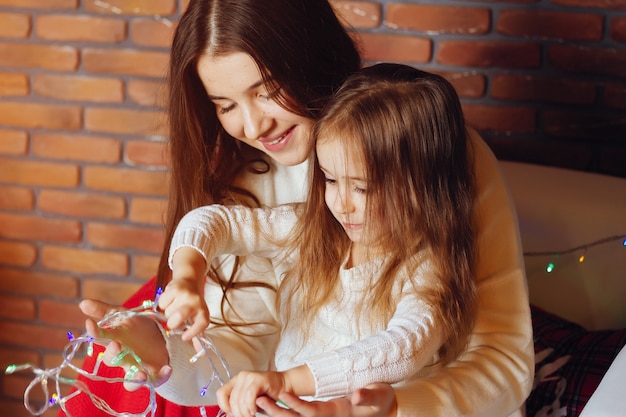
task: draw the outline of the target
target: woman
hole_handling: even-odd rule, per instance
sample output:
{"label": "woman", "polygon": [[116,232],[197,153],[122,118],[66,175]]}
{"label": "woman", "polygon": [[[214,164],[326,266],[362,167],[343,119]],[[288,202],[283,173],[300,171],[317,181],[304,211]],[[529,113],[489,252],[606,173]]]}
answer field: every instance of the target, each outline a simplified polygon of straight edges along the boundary
{"label": "woman", "polygon": [[[181,316],[190,329],[201,317],[208,322],[208,311],[202,293],[208,264],[216,255],[225,253],[248,254],[255,253],[271,259],[280,281],[277,299],[282,328],[275,358],[275,371],[241,371],[216,392],[222,410],[235,416],[253,417],[258,396],[265,395],[275,398],[283,391],[318,398],[345,396],[374,382],[396,383],[425,376],[454,359],[465,346],[474,321],[476,247],[473,212],[475,204],[473,157],[459,98],[452,85],[442,77],[398,64],[377,64],[352,75],[326,105],[314,127],[315,155],[311,156],[310,189],[306,202],[269,208],[211,205],[193,209],[179,222],[170,247],[171,281],[158,301],[166,317]],[[417,73],[413,79],[391,81],[386,77],[393,71]]]}
{"label": "woman", "polygon": [[[312,146],[309,131],[323,103],[360,64],[358,51],[325,0],[192,0],[178,25],[172,49],[169,79],[170,97],[169,107],[172,174],[171,196],[167,224],[168,242],[179,219],[189,210],[207,204],[232,202],[268,206],[301,200],[305,194],[306,158]],[[480,263],[477,268],[478,312],[470,342],[458,360],[428,377],[391,390],[387,384],[358,392],[351,398],[324,403],[306,403],[286,394],[282,399],[291,409],[280,408],[266,398],[259,404],[270,416],[305,416],[346,415],[358,411],[371,415],[449,416],[454,415],[504,416],[517,413],[529,391],[532,379],[533,359],[531,327],[516,218],[498,167],[487,146],[474,133],[478,192],[477,220]],[[235,259],[231,257],[214,264],[204,294],[214,323],[208,333],[226,356],[234,370],[268,368],[277,340],[274,288],[256,284],[255,274],[273,274],[270,264],[255,258]],[[184,389],[192,348],[164,351],[163,340],[137,347],[119,331],[111,336],[131,346],[160,379],[169,378],[159,391],[164,397]],[[112,307],[86,300],[80,306],[86,314],[98,318]],[[158,278],[160,285],[167,281],[167,246],[163,252]],[[137,305],[155,289],[150,285],[133,300]],[[190,391],[187,405],[198,405],[203,401]],[[107,356],[115,354],[116,343],[109,346]]]}

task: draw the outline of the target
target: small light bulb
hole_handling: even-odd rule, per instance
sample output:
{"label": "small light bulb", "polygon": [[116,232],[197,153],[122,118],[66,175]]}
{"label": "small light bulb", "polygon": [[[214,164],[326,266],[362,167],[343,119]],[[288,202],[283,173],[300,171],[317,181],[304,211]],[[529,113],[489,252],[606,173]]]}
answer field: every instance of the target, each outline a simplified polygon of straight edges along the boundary
{"label": "small light bulb", "polygon": [[553,262],[551,262],[547,265],[546,270],[549,274],[550,273],[553,271],[555,266]]}
{"label": "small light bulb", "polygon": [[583,263],[585,259],[585,255],[583,253],[579,258],[579,263]]}

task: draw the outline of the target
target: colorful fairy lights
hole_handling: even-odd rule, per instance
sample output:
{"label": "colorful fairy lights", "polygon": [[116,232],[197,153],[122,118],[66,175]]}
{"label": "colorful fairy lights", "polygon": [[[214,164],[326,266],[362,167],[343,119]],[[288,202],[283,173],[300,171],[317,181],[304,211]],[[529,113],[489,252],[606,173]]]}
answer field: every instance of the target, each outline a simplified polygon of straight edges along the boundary
{"label": "colorful fairy lights", "polygon": [[[156,409],[156,394],[154,384],[149,380],[133,379],[140,370],[150,376],[141,359],[130,349],[126,347],[116,359],[118,364],[126,356],[130,355],[136,364],[129,366],[123,378],[99,377],[98,372],[102,359],[102,352],[99,353],[93,370],[89,371],[74,365],[72,361],[78,352],[85,347],[88,356],[93,355],[93,344],[105,346],[112,340],[103,338],[95,338],[89,335],[74,336],[71,331],[66,333],[69,341],[62,353],[63,361],[59,366],[49,369],[40,369],[29,363],[9,365],[5,370],[6,374],[30,370],[35,374],[35,378],[29,384],[24,393],[24,406],[33,415],[40,415],[55,406],[61,408],[68,417],[73,417],[66,406],[69,401],[79,395],[87,395],[96,408],[112,416],[119,417],[141,417],[154,416]],[[115,410],[104,400],[90,391],[86,384],[78,378],[70,378],[60,375],[65,368],[70,368],[81,377],[94,381],[105,381],[109,383],[128,383],[137,384],[149,390],[149,401],[144,410],[135,414],[120,410]],[[154,301],[150,300],[144,301],[141,306],[131,309],[111,312],[96,324],[103,329],[113,329],[118,327],[126,320],[136,316],[146,317],[154,320],[166,337],[181,334],[185,329],[169,330],[164,328],[165,316],[157,310],[158,300],[163,290],[159,287]],[[198,394],[204,396],[214,383],[222,385],[231,377],[230,368],[209,337],[199,335],[195,338],[202,349],[189,360],[193,364],[203,357],[209,362],[213,373]],[[39,385],[44,396],[45,402],[38,409],[31,399],[31,391]],[[66,397],[61,394],[63,385],[75,388]],[[204,408],[200,407],[200,415],[206,415]],[[220,366],[216,366],[216,362],[213,357],[217,358]],[[220,411],[219,416],[224,414]]]}
{"label": "colorful fairy lights", "polygon": [[587,254],[587,250],[593,247],[612,242],[621,242],[622,246],[626,247],[626,234],[616,235],[604,238],[582,245],[559,251],[524,252],[524,256],[551,256],[551,259],[546,266],[546,272],[550,273],[555,270],[557,261],[560,256],[575,253],[579,253],[578,260],[579,263],[583,263],[586,259]]}

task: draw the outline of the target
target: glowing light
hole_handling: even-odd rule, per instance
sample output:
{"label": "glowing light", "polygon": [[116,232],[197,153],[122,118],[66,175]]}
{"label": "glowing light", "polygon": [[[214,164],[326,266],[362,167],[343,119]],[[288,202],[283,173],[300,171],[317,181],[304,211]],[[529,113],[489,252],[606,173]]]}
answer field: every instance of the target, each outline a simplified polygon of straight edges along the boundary
{"label": "glowing light", "polygon": [[103,352],[99,352],[98,356],[97,357],[96,363],[94,367],[93,374],[97,374],[98,371],[103,358]]}
{"label": "glowing light", "polygon": [[139,368],[134,365],[132,365],[126,373],[125,376],[126,379],[131,379],[139,372]]}
{"label": "glowing light", "polygon": [[581,254],[583,255],[580,255],[579,259],[579,263],[583,263],[585,259],[585,254]]}
{"label": "glowing light", "polygon": [[[112,341],[108,339],[95,338],[89,335],[74,336],[71,332],[67,332],[69,343],[64,347],[62,364],[54,368],[48,369],[39,369],[30,364],[10,365],[6,367],[5,373],[10,374],[30,368],[36,376],[24,392],[24,406],[33,415],[42,415],[50,408],[54,406],[59,407],[66,413],[67,417],[74,417],[65,409],[65,404],[73,398],[79,395],[85,395],[98,410],[115,417],[146,417],[153,416],[156,408],[156,392],[153,382],[149,379],[144,381],[132,379],[132,382],[145,386],[149,391],[149,399],[145,409],[137,415],[113,410],[107,402],[88,389],[81,380],[62,377],[61,373],[65,367],[70,367],[79,374],[81,379],[102,380],[111,383],[121,383],[128,382],[140,371],[149,372],[138,356],[130,349],[125,347],[112,362],[121,362],[123,358],[130,354],[135,362],[125,374],[124,378],[116,377],[104,377],[97,374],[100,366],[103,362],[104,352],[100,351],[97,356],[96,362],[92,371],[75,367],[71,364],[75,355],[87,342],[87,352],[93,353],[93,344],[105,346]],[[222,385],[232,377],[228,364],[209,338],[198,335],[195,340],[200,344],[213,372],[209,380],[200,392],[200,396],[205,396],[214,380]],[[109,312],[98,324],[99,328],[113,329],[121,325],[123,321],[137,315],[152,319],[161,330],[165,333],[164,324],[166,319],[163,313],[156,310],[150,301],[151,308],[147,308],[148,302],[133,309]],[[31,405],[30,395],[31,389],[37,386],[48,398],[40,409],[36,409]],[[61,384],[74,386],[76,389],[63,398],[59,392]],[[167,330],[167,337],[183,334],[185,329]],[[208,351],[221,362],[221,367],[217,368]],[[55,393],[50,392],[51,388],[57,389]],[[196,355],[196,361],[203,355]],[[217,416],[225,416],[221,411]],[[219,374],[223,371],[224,375]]]}
{"label": "glowing light", "polygon": [[551,262],[547,265],[546,270],[549,274],[550,273],[554,270],[555,266],[554,262]]}

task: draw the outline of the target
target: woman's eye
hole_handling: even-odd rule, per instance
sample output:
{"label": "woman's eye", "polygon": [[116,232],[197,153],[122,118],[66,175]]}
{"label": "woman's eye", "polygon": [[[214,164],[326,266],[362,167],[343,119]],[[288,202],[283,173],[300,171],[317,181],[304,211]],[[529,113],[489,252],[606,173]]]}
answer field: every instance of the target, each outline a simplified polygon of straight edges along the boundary
{"label": "woman's eye", "polygon": [[267,90],[260,94],[259,93],[259,98],[263,99],[267,101],[273,100],[279,95],[280,89],[281,88],[277,88],[272,90]]}
{"label": "woman's eye", "polygon": [[234,109],[235,105],[233,103],[232,105],[224,106],[218,106],[217,105],[219,114],[225,114]]}
{"label": "woman's eye", "polygon": [[367,189],[365,188],[359,187],[355,187],[355,192],[362,194],[363,194],[367,193]]}
{"label": "woman's eye", "polygon": [[326,184],[332,185],[336,183],[336,181],[335,180],[330,178],[326,178],[325,180]]}

